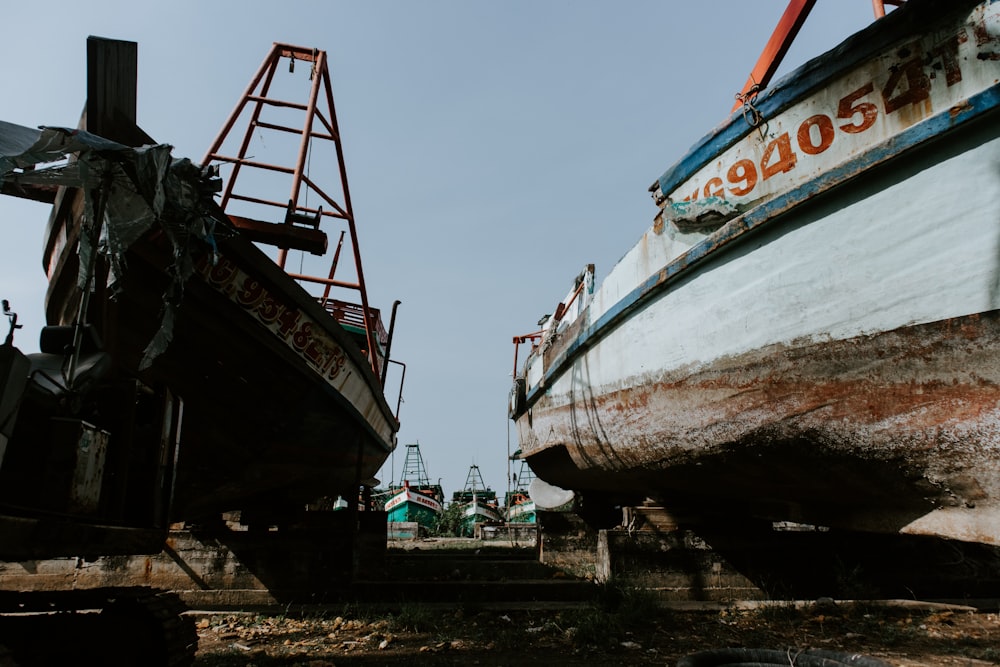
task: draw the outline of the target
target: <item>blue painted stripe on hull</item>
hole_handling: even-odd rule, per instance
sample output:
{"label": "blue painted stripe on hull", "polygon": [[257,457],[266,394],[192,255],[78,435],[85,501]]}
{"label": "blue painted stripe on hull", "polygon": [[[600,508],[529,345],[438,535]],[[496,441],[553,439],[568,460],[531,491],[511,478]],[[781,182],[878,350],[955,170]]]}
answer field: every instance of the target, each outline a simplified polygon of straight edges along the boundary
{"label": "blue painted stripe on hull", "polygon": [[856,178],[869,169],[885,163],[997,109],[1000,105],[1000,84],[998,84],[945,111],[898,134],[848,162],[782,195],[775,197],[728,223],[719,230],[667,264],[620,300],[580,334],[553,362],[545,373],[542,382],[528,392],[526,404],[529,408],[538,400],[552,380],[562,374],[574,361],[633,313],[670,287],[680,278],[698,269],[708,258],[766,224],[775,222],[783,214],[813,197]]}
{"label": "blue painted stripe on hull", "polygon": [[[759,95],[754,104],[764,119],[773,118],[817,89],[875,56],[892,44],[921,32],[913,26],[927,22],[926,14],[909,14],[916,6],[911,6],[891,13],[846,40],[833,50],[806,63],[784,77]],[[738,110],[722,126],[704,137],[658,179],[660,190],[666,196],[727,149],[755,130],[747,125]],[[990,0],[984,3],[980,0],[950,0],[936,5],[948,8],[939,15],[957,15],[981,4],[990,5],[1000,0]]]}

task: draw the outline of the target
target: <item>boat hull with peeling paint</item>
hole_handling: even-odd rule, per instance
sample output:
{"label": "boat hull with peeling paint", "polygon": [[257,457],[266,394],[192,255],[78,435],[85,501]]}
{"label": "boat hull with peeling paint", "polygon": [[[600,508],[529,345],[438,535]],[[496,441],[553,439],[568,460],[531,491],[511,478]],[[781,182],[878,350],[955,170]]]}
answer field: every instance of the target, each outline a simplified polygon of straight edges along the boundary
{"label": "boat hull with peeling paint", "polygon": [[939,3],[915,0],[785,78],[697,144],[650,188],[661,210],[651,227],[597,288],[590,270],[533,341],[533,348],[515,381],[511,404],[522,455],[544,481],[603,502],[629,503],[651,498],[689,516],[744,516],[861,530],[925,534],[1000,546],[1000,135],[1000,9],[995,2]]}

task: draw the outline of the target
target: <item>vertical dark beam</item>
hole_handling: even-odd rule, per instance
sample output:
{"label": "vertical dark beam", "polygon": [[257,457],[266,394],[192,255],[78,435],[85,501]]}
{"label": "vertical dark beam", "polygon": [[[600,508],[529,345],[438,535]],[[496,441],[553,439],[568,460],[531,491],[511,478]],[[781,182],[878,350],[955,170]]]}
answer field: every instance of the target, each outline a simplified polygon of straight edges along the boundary
{"label": "vertical dark beam", "polygon": [[87,92],[86,115],[82,126],[89,132],[128,145],[136,145],[137,67],[137,43],[90,36],[87,40]]}

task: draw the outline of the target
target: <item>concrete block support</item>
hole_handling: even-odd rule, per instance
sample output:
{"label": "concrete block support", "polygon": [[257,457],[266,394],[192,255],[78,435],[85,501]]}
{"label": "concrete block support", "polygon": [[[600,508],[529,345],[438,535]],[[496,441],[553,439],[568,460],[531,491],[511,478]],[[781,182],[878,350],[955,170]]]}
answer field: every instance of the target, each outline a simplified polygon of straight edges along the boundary
{"label": "concrete block support", "polygon": [[620,528],[595,530],[573,513],[540,513],[539,556],[544,564],[562,569],[569,574],[603,583],[617,581],[656,591],[663,600],[722,600],[763,599],[765,594],[692,532],[678,528],[672,521],[645,508],[646,520],[630,523],[635,529]]}
{"label": "concrete block support", "polygon": [[19,590],[59,590],[127,586],[144,586],[177,592],[191,606],[234,607],[291,603],[321,603],[334,600],[357,579],[385,580],[386,554],[385,513],[374,512],[360,520],[358,531],[351,530],[349,513],[331,517],[320,525],[286,531],[224,531],[207,534],[186,530],[172,530],[163,549],[159,554],[103,557],[93,561],[76,558],[0,563],[0,589]]}

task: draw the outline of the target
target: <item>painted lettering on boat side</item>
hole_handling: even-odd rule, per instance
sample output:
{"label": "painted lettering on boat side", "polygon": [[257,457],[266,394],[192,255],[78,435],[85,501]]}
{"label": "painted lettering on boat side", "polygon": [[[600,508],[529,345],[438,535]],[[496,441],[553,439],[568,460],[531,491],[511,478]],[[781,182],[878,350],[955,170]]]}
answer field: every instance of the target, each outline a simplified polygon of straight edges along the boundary
{"label": "painted lettering on boat side", "polygon": [[407,492],[403,494],[397,495],[386,503],[385,509],[389,510],[408,501],[427,507],[434,510],[440,510],[441,507],[439,503],[418,493]]}
{"label": "painted lettering on boat side", "polygon": [[[991,19],[980,15],[971,29],[977,37],[970,40],[966,26],[938,42],[925,38],[895,49],[890,57],[884,56],[842,78],[838,86],[851,89],[831,104],[820,93],[773,119],[765,119],[759,128],[723,154],[722,159],[702,169],[672,194],[672,199],[686,201],[710,197],[749,199],[769,195],[786,187],[785,179],[797,180],[794,172],[829,167],[832,161],[818,158],[832,148],[844,143],[833,163],[842,155],[864,148],[872,142],[866,135],[887,138],[931,115],[934,108],[946,108],[970,93],[969,88],[979,83],[963,86],[963,60],[977,61],[978,49],[983,47],[981,23]],[[819,113],[794,112],[820,105]],[[763,185],[774,177],[776,182]]]}
{"label": "painted lettering on boat side", "polygon": [[274,333],[311,364],[322,375],[329,381],[336,379],[346,364],[347,358],[343,349],[330,338],[297,308],[287,306],[276,299],[260,281],[246,274],[234,262],[222,256],[213,267],[205,258],[196,266],[208,284],[254,315]]}

